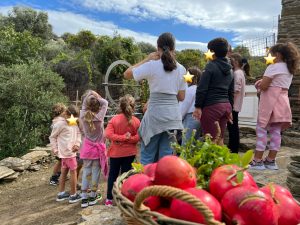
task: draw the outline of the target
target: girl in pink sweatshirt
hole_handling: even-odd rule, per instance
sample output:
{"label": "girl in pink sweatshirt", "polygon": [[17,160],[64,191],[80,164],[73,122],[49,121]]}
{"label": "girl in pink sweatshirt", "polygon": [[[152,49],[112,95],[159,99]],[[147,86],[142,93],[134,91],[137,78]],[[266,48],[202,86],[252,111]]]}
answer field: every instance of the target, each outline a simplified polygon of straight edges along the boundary
{"label": "girl in pink sweatshirt", "polygon": [[[264,169],[279,170],[275,160],[277,153],[280,149],[281,145],[281,131],[291,126],[292,118],[291,109],[288,96],[288,91],[293,79],[293,75],[299,67],[300,59],[299,51],[295,45],[291,43],[284,44],[280,43],[271,47],[270,52],[273,57],[276,57],[274,61],[275,63],[268,66],[264,74],[262,79],[256,82],[256,86],[260,94],[260,99],[258,113],[258,118],[256,132],[257,137],[256,148],[254,158],[250,165],[252,169],[262,170]],[[268,147],[269,152],[267,156],[264,160],[262,158],[267,146],[268,138],[267,133],[269,132],[270,136],[270,143]]]}
{"label": "girl in pink sweatshirt", "polygon": [[[81,207],[84,208],[96,204],[98,200],[102,199],[101,195],[97,196],[97,190],[99,182],[100,171],[102,171],[105,177],[108,171],[107,164],[106,149],[104,135],[104,119],[108,106],[108,102],[104,99],[97,93],[94,91],[88,91],[83,100],[82,109],[80,113],[80,123],[82,126],[84,138],[80,153],[80,157],[83,161],[82,188],[81,186],[82,194],[82,200]],[[91,191],[88,197],[87,190],[90,186]]]}
{"label": "girl in pink sweatshirt", "polygon": [[[57,117],[53,120],[53,127],[52,132],[49,138],[50,140],[51,147],[55,155],[61,158],[61,174],[59,184],[59,192],[57,196],[56,201],[62,201],[69,198],[69,203],[73,203],[78,202],[81,198],[76,189],[77,181],[77,168],[76,153],[79,149],[81,141],[81,134],[78,125],[74,124],[68,124],[68,120],[73,114],[73,117],[78,117],[78,110],[75,106],[71,105],[67,109],[61,116]],[[65,191],[65,185],[66,177],[69,171],[71,176],[70,180],[71,192],[70,194]]]}

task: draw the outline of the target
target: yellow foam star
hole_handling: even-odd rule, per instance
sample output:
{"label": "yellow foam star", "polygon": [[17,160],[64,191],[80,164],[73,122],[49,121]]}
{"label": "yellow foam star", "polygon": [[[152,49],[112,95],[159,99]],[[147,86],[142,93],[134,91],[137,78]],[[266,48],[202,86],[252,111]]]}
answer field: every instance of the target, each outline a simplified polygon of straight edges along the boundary
{"label": "yellow foam star", "polygon": [[267,57],[264,57],[264,58],[266,61],[267,66],[269,64],[274,64],[274,59],[275,61],[276,57],[274,57],[269,53]]}
{"label": "yellow foam star", "polygon": [[71,116],[71,117],[67,119],[69,127],[70,126],[77,125],[77,119],[79,118],[74,117],[72,113]]}
{"label": "yellow foam star", "polygon": [[192,83],[192,79],[194,76],[195,75],[191,75],[188,71],[183,77],[184,77],[185,82],[190,83]]}
{"label": "yellow foam star", "polygon": [[206,60],[213,60],[213,56],[215,53],[210,51],[210,49],[207,49],[209,50],[205,53],[204,53]]}

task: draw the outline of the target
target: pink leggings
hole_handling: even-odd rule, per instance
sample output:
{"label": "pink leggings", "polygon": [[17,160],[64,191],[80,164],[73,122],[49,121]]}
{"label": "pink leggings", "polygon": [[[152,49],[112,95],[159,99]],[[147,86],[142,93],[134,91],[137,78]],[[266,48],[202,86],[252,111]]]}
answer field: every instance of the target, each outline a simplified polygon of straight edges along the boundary
{"label": "pink leggings", "polygon": [[265,128],[260,127],[257,123],[256,132],[257,139],[256,142],[256,150],[259,151],[265,151],[267,145],[268,139],[267,133],[269,130],[270,138],[270,143],[268,147],[269,150],[279,151],[279,150],[281,146],[281,124],[279,123],[273,123],[269,125]]}

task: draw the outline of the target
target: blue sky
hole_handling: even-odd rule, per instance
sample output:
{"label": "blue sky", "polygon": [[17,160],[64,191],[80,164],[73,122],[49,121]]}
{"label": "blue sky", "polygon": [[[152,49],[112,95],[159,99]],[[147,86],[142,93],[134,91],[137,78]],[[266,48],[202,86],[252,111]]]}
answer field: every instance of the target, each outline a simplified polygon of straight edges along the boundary
{"label": "blue sky", "polygon": [[52,0],[2,0],[0,3],[0,13],[7,14],[12,7],[17,5],[22,6],[28,6],[38,10],[48,11],[49,21],[52,24],[54,32],[59,35],[65,32],[76,33],[83,29],[91,30],[93,33],[101,35],[112,35],[116,31],[123,36],[131,36],[137,41],[144,41],[155,45],[156,40],[158,35],[166,31],[171,32],[175,35],[177,42],[177,49],[193,48],[206,50],[206,43],[210,40],[216,37],[226,37],[233,46],[238,45],[241,41],[264,36],[277,31],[277,18],[281,10],[281,0],[265,0],[262,4],[261,0],[244,1],[240,0],[216,0],[212,1],[202,0],[167,0],[161,1],[149,0]]}

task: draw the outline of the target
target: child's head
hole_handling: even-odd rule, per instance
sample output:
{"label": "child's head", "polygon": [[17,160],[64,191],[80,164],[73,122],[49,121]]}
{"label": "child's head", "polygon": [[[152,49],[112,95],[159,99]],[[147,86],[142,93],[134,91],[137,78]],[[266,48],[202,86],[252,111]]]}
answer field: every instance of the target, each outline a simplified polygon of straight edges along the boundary
{"label": "child's head", "polygon": [[202,73],[200,69],[198,67],[194,66],[195,67],[190,67],[188,70],[188,71],[191,75],[195,75],[194,76],[192,79],[192,83],[189,85],[197,85],[198,83],[198,81]]}
{"label": "child's head", "polygon": [[222,38],[215,38],[208,43],[207,48],[211,50],[211,51],[215,53],[214,55],[218,58],[221,58],[226,56],[228,52],[229,48],[229,45],[226,39]]}
{"label": "child's head", "polygon": [[131,95],[127,94],[126,95],[120,98],[119,103],[120,111],[125,115],[129,122],[131,122],[132,116],[134,114],[135,108],[135,99]]}
{"label": "child's head", "polygon": [[277,62],[282,61],[286,63],[289,71],[291,74],[295,74],[298,68],[299,70],[300,56],[299,51],[297,47],[292,43],[290,42],[286,42],[288,43],[280,43],[275,45],[270,48],[270,53],[277,58],[274,60]]}
{"label": "child's head", "polygon": [[87,100],[86,99],[86,104],[87,110],[92,112],[94,113],[98,113],[100,109],[100,104],[98,100],[95,96],[89,96]]}
{"label": "child's head", "polygon": [[75,105],[72,105],[68,106],[68,107],[66,111],[66,116],[69,117],[72,115],[75,117],[79,117],[79,111],[78,107],[75,106]]}
{"label": "child's head", "polygon": [[66,110],[66,106],[62,103],[57,103],[53,105],[52,110],[52,117],[54,118],[63,114]]}
{"label": "child's head", "polygon": [[232,53],[230,56],[231,62],[234,69],[240,69],[244,70],[245,74],[248,76],[250,76],[250,66],[246,58],[244,58],[238,53]]}

